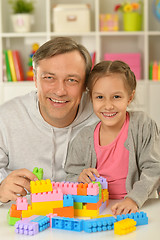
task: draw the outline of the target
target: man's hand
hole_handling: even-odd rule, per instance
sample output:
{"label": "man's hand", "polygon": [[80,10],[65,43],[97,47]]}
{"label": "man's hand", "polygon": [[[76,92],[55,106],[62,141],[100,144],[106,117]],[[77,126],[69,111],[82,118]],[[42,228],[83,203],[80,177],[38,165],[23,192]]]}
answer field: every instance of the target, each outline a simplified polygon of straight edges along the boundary
{"label": "man's hand", "polygon": [[113,215],[118,215],[130,213],[136,213],[138,211],[138,207],[136,203],[136,202],[129,198],[127,198],[122,201],[118,203],[117,203],[111,207],[111,208]]}
{"label": "man's hand", "polygon": [[87,168],[89,169],[84,169],[79,176],[78,181],[79,182],[85,183],[89,183],[93,181],[95,181],[95,175],[96,177],[100,177],[100,176],[97,170],[98,169],[93,168]]}
{"label": "man's hand", "polygon": [[12,172],[1,182],[0,187],[0,201],[5,203],[11,200],[12,201],[16,201],[17,197],[18,197],[17,194],[21,196],[25,196],[27,194],[26,190],[29,191],[30,191],[30,181],[33,180],[35,181],[39,179],[30,171],[26,169],[19,169]]}

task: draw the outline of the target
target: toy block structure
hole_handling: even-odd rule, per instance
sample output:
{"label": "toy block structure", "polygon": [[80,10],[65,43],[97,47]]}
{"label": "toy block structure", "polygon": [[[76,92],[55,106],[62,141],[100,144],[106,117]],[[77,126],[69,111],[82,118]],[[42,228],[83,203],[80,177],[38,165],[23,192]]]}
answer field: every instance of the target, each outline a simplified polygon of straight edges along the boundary
{"label": "toy block structure", "polygon": [[127,218],[118,222],[114,223],[114,233],[120,235],[126,234],[132,232],[136,230],[135,224],[136,226],[136,221],[135,221],[132,219]]}
{"label": "toy block structure", "polygon": [[27,210],[28,209],[28,205],[27,198],[23,197],[24,198],[18,197],[16,201],[17,210]]}

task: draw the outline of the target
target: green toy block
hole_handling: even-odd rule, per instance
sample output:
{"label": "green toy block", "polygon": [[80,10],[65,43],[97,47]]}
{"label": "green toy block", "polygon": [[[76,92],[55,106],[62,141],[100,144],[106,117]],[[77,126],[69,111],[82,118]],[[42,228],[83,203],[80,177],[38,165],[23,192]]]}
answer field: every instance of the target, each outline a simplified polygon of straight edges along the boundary
{"label": "green toy block", "polygon": [[33,170],[33,172],[36,176],[38,179],[38,180],[42,180],[43,178],[43,168],[39,168],[39,170],[36,166]]}
{"label": "green toy block", "polygon": [[81,202],[74,202],[74,209],[83,209],[83,203]]}
{"label": "green toy block", "polygon": [[14,226],[17,221],[21,220],[21,218],[17,218],[13,217],[10,216],[10,211],[9,209],[7,216],[7,221],[9,225]]}

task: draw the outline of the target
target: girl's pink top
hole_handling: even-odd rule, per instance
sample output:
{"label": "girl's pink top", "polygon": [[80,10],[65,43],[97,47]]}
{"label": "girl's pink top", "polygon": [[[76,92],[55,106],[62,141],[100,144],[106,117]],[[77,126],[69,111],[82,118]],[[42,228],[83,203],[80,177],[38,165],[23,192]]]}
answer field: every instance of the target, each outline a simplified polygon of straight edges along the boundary
{"label": "girl's pink top", "polygon": [[124,146],[124,144],[127,138],[128,134],[129,118],[129,114],[127,113],[125,122],[124,123],[118,135],[114,141],[108,145],[104,146],[100,146],[99,143],[99,134],[101,123],[102,122],[98,123],[94,132],[94,143],[97,159],[97,169],[99,173],[102,177],[105,177],[108,182],[108,186],[109,196],[112,199],[123,199],[126,194],[126,179],[128,172],[129,156],[129,152]]}

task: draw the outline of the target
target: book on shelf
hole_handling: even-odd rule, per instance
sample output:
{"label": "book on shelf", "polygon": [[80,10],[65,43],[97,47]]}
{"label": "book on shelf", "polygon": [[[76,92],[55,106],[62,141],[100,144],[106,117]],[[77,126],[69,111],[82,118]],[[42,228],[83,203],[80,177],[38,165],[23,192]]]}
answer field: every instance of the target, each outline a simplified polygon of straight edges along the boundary
{"label": "book on shelf", "polygon": [[[15,50],[4,50],[4,52],[5,58],[4,65],[6,65],[6,69],[7,81],[9,82],[14,81],[12,82],[23,81],[24,79],[24,75],[22,65],[21,63],[19,51]],[[5,66],[3,67],[5,68]],[[4,80],[5,82],[5,79]]]}
{"label": "book on shelf", "polygon": [[3,52],[2,57],[2,71],[3,77],[3,81],[6,82],[8,81],[7,77],[7,73],[5,59],[5,55]]}
{"label": "book on shelf", "polygon": [[13,59],[13,55],[11,50],[9,50],[7,51],[8,55],[9,62],[11,73],[12,81],[14,82],[18,81],[17,80],[16,74],[15,67]]}
{"label": "book on shelf", "polygon": [[9,82],[13,81],[12,80],[11,72],[9,62],[7,50],[2,51],[4,52],[5,57],[6,71],[8,83]]}

